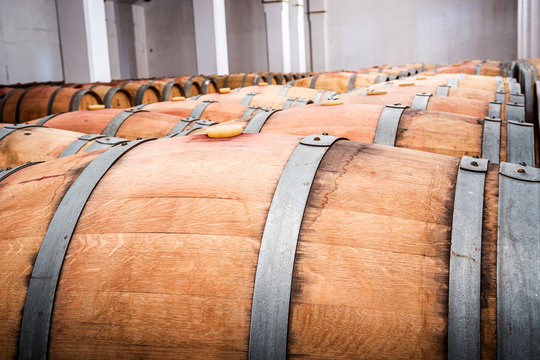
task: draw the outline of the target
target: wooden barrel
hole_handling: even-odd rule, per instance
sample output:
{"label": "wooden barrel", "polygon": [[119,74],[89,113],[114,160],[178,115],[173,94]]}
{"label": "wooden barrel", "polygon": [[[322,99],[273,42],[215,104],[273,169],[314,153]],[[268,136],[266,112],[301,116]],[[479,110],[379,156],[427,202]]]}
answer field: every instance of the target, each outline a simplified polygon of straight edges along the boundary
{"label": "wooden barrel", "polygon": [[221,102],[228,102],[248,106],[264,108],[279,109],[288,109],[313,103],[310,99],[306,98],[289,97],[285,96],[273,95],[255,92],[243,93],[236,92],[232,93],[220,94],[210,94],[201,96],[198,100],[213,100]]}
{"label": "wooden barrel", "polygon": [[269,85],[280,85],[285,84],[283,74],[278,73],[268,72],[259,72],[258,74],[262,76]]}
{"label": "wooden barrel", "polygon": [[254,73],[239,73],[235,74],[231,74],[224,77],[220,79],[217,83],[220,88],[228,88],[232,89],[249,86],[257,85],[261,82],[268,82],[265,76]]}
{"label": "wooden barrel", "polygon": [[0,87],[0,100],[4,97],[11,91],[15,88],[9,87]]}
{"label": "wooden barrel", "polygon": [[341,72],[339,73],[326,73],[315,75],[315,76],[294,81],[294,86],[307,87],[314,89],[319,89],[341,93],[360,87],[361,87],[387,80],[385,75],[378,75],[362,74],[347,72]]}
{"label": "wooden barrel", "polygon": [[124,89],[109,86],[100,84],[92,84],[86,88],[93,91],[100,96],[101,99],[106,108],[121,109],[129,108],[134,105],[133,100],[129,92]]}
{"label": "wooden barrel", "polygon": [[183,76],[175,78],[175,82],[179,83],[183,88],[184,89],[184,93],[186,97],[191,97],[199,95],[203,93],[201,87],[198,82],[194,81],[195,80],[190,80],[190,76]]}
{"label": "wooden barrel", "polygon": [[[34,127],[24,127],[11,133],[0,140],[0,168],[15,167],[31,162],[48,161],[62,157],[103,148],[109,148],[126,140],[125,139],[95,135],[89,136],[83,133],[51,128],[40,126]],[[0,124],[0,137],[2,134],[2,129],[10,124]]]}
{"label": "wooden barrel", "polygon": [[331,91],[319,90],[311,89],[303,87],[299,87],[288,85],[259,85],[257,86],[250,86],[239,89],[238,92],[244,94],[255,92],[263,94],[282,96],[292,97],[305,99],[309,99],[316,103],[327,100],[336,96],[337,94]]}
{"label": "wooden barrel", "polygon": [[118,88],[124,89],[129,92],[133,100],[133,104],[137,105],[149,103],[153,103],[161,101],[161,94],[159,90],[149,82],[150,83],[138,83],[137,81],[133,81],[129,80],[122,83],[121,85],[117,84]]}
{"label": "wooden barrel", "polygon": [[20,101],[24,95],[27,91],[27,89],[13,88],[6,93],[4,97],[0,101],[0,122],[7,123],[17,123],[19,116],[20,105]]}
{"label": "wooden barrel", "polygon": [[152,112],[144,110],[133,110],[105,109],[103,110],[81,111],[59,114],[53,117],[36,120],[29,122],[32,124],[40,124],[48,127],[79,132],[87,134],[103,134],[107,136],[113,136],[120,137],[124,139],[134,140],[138,138],[152,138],[165,136],[169,134],[172,130],[181,120],[181,118],[157,112]]}
{"label": "wooden barrel", "polygon": [[90,105],[97,105],[102,103],[100,97],[92,91],[87,89],[76,89],[68,87],[52,86],[39,86],[30,89],[23,94],[18,105],[19,109],[18,114],[18,122],[26,122],[56,113],[80,110],[87,110]]}
{"label": "wooden barrel", "polygon": [[133,82],[135,83],[142,84],[146,84],[154,86],[159,92],[161,101],[168,101],[175,97],[184,97],[185,95],[183,87],[178,83],[176,83],[174,79],[162,78],[164,79],[142,80],[138,80]]}
{"label": "wooden barrel", "polygon": [[[524,317],[530,320],[533,308],[519,312],[523,296],[537,292],[535,260],[527,245],[538,239],[518,231],[517,240],[504,235],[529,221],[536,232],[539,224],[524,210],[525,219],[517,214],[529,206],[538,207],[538,200],[525,192],[540,191],[538,182],[519,181],[519,169],[534,176],[535,168],[489,165],[477,159],[458,158],[342,140],[326,147],[310,146],[311,142],[333,143],[333,139],[321,136],[304,139],[295,136],[247,134],[233,138],[219,139],[197,136],[150,141],[105,153],[116,161],[102,170],[107,159],[99,150],[27,167],[5,178],[0,184],[1,250],[9,260],[0,263],[6,295],[1,298],[0,352],[6,357],[24,356],[33,339],[36,357],[63,358],[133,358],[137,357],[202,358],[257,358],[279,350],[275,357],[346,358],[446,358],[449,352],[466,355],[467,327],[451,305],[466,301],[478,306],[472,322],[479,327],[474,339],[483,358],[494,358],[498,350],[510,358],[531,352],[534,347],[534,322],[519,321]],[[457,250],[458,231],[478,225],[473,242],[479,245]],[[454,203],[457,196],[478,199],[480,210],[474,216]],[[463,183],[460,177],[476,165],[481,183]],[[455,283],[475,288],[475,295],[455,293]],[[474,277],[457,273],[461,265],[473,268]],[[506,246],[525,257],[518,260],[519,271],[511,267],[516,257]],[[313,169],[299,159],[300,154],[319,166]],[[21,212],[32,214],[32,222],[21,218]],[[283,244],[282,251],[274,254],[275,245]],[[36,304],[37,308],[24,307],[26,301]],[[54,254],[61,260],[53,262],[48,254]],[[69,211],[75,202],[81,211]],[[521,340],[526,347],[511,346]],[[267,346],[265,339],[280,346]],[[70,235],[55,236],[57,230]],[[539,300],[529,297],[535,307]]]}

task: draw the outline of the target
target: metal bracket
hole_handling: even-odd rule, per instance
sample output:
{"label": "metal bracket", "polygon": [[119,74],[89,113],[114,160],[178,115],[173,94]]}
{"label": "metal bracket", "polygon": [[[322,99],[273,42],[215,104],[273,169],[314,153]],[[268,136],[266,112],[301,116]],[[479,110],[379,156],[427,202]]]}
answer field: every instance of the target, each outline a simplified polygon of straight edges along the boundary
{"label": "metal bracket", "polygon": [[286,94],[288,91],[292,86],[288,84],[284,85],[283,85],[280,90],[278,94],[278,96],[286,96]]}
{"label": "metal bracket", "polygon": [[449,281],[448,344],[448,359],[480,359],[480,295],[481,273],[481,254],[485,180],[489,161],[465,156],[461,161],[457,177],[454,204],[451,241]]}
{"label": "metal bracket", "polygon": [[189,116],[195,118],[200,118],[203,112],[206,110],[207,106],[218,101],[213,100],[204,100],[195,107],[192,111]]}
{"label": "metal bracket", "polygon": [[101,137],[96,139],[94,143],[89,145],[84,151],[85,152],[95,151],[96,150],[109,148],[121,144],[130,142],[128,140],[116,137]]}
{"label": "metal bracket", "polygon": [[270,116],[271,116],[276,112],[281,110],[270,109],[266,111],[261,111],[251,118],[251,119],[246,126],[243,132],[244,133],[260,133],[261,130]]}
{"label": "metal bracket", "polygon": [[400,119],[404,110],[409,106],[400,105],[399,103],[394,105],[387,105],[382,111],[378,122],[374,140],[374,144],[378,144],[385,145],[394,146]]}
{"label": "metal bracket", "polygon": [[22,165],[17,166],[12,168],[7,167],[9,168],[3,169],[5,170],[0,169],[0,182],[12,174],[24,168],[34,165],[39,164],[45,162],[43,161],[39,161],[37,162],[28,162]]}
{"label": "metal bracket", "polygon": [[106,136],[115,136],[120,128],[126,119],[127,120],[131,116],[137,113],[143,112],[147,112],[146,110],[134,109],[128,109],[116,115],[107,125],[102,134]]}
{"label": "metal bracket", "polygon": [[285,110],[290,108],[292,104],[297,98],[295,97],[289,97],[284,104],[282,109]]}
{"label": "metal bracket", "polygon": [[85,145],[90,141],[105,137],[105,135],[97,134],[88,134],[80,137],[76,140],[66,147],[59,157],[60,158],[78,153],[83,146]]}
{"label": "metal bracket", "polygon": [[41,125],[35,124],[12,124],[6,126],[2,128],[0,128],[0,141],[4,139],[5,137],[18,130],[33,127],[41,127]]}
{"label": "metal bracket", "polygon": [[355,81],[358,74],[357,73],[353,73],[350,78],[349,80],[348,87],[348,91],[351,91],[354,87]]}
{"label": "metal bracket", "polygon": [[429,103],[430,97],[433,95],[426,93],[419,93],[418,95],[417,93],[413,99],[411,107],[412,109],[425,110],[427,109],[428,101]]}
{"label": "metal bracket", "polygon": [[257,106],[249,106],[243,114],[242,116],[243,118],[252,116],[255,111],[261,108]]}
{"label": "metal bracket", "polygon": [[313,103],[310,99],[304,98],[300,98],[299,100],[298,98],[294,106],[295,108],[297,107],[304,106],[308,104]]}
{"label": "metal bracket", "polygon": [[292,277],[298,239],[305,209],[313,181],[320,163],[330,147],[343,138],[321,135],[314,135],[304,138],[292,153],[285,167],[277,185],[267,217],[260,248],[257,267],[253,294],[249,340],[249,359],[286,359],[287,343]]}
{"label": "metal bracket", "polygon": [[448,96],[449,94],[450,86],[444,85],[439,85],[438,87],[435,95],[438,96]]}
{"label": "metal bracket", "polygon": [[503,92],[496,92],[496,101],[501,103],[505,103],[506,101],[506,94],[503,90]]}
{"label": "metal bracket", "polygon": [[482,151],[482,158],[489,159],[493,163],[500,163],[500,154],[499,156],[500,148],[501,124],[501,118],[494,118],[486,117],[484,119],[483,128]]}
{"label": "metal bracket", "polygon": [[506,120],[512,120],[516,121],[521,122],[525,121],[525,107],[524,105],[508,103],[506,105]]}
{"label": "metal bracket", "polygon": [[51,316],[58,282],[65,256],[79,218],[89,198],[99,181],[116,161],[130,149],[148,140],[140,140],[128,143],[124,146],[114,147],[100,155],[87,166],[77,178],[64,195],[51,220],[36,259],[28,287],[22,318],[21,328],[19,338],[19,359],[46,359],[48,350]]}
{"label": "metal bracket", "polygon": [[217,124],[217,122],[215,122],[208,120],[198,120],[187,130],[179,133],[173,134],[172,133],[169,137],[185,136],[198,129],[204,128],[213,125]]}
{"label": "metal bracket", "polygon": [[[507,79],[513,79],[511,80],[507,80],[509,91],[512,94],[521,94],[521,87],[519,83],[514,80],[516,79],[510,78]],[[512,100],[511,102],[513,102]],[[512,81],[513,80],[515,81]]]}
{"label": "metal bracket", "polygon": [[501,112],[502,105],[503,104],[496,101],[490,101],[488,105],[488,117],[495,118],[501,118],[502,110]]}
{"label": "metal bracket", "polygon": [[246,106],[250,106],[249,105],[253,98],[254,97],[259,93],[257,92],[249,92],[251,93],[247,93],[243,99],[241,101],[240,105]]}
{"label": "metal bracket", "polygon": [[534,128],[533,124],[509,120],[507,122],[507,154],[508,162],[517,163],[525,163],[529,165],[534,165],[535,156],[534,151]]}
{"label": "metal bracket", "polygon": [[509,98],[509,102],[512,103],[521,105],[525,105],[525,98],[524,94],[514,93],[510,93]]}
{"label": "metal bracket", "polygon": [[540,347],[538,346],[540,337],[540,273],[540,169],[508,163],[501,163],[499,179],[499,205],[498,228],[497,261],[497,358],[502,359],[540,359]]}

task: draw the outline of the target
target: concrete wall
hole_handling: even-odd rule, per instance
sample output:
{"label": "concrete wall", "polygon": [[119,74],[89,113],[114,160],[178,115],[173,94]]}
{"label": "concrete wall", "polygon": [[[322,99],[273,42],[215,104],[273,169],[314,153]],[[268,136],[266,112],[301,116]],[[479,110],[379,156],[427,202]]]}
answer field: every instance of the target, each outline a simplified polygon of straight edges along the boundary
{"label": "concrete wall", "polygon": [[406,1],[398,0],[361,1],[355,0],[328,0],[327,22],[328,28],[329,60],[328,69],[351,69],[379,64],[398,64],[414,62],[447,63],[468,59],[493,59],[510,60],[516,58],[517,22],[517,0],[456,0],[448,1],[412,0]]}
{"label": "concrete wall", "polygon": [[226,8],[229,67],[229,73],[242,72],[263,72],[268,71],[268,62],[266,46],[266,32],[264,11],[262,2],[259,0],[225,0],[225,6]]}
{"label": "concrete wall", "polygon": [[9,84],[39,81],[59,81],[63,79],[55,0],[0,0],[0,84]]}
{"label": "concrete wall", "polygon": [[197,70],[196,59],[196,54],[193,18],[193,7],[192,0],[184,0],[180,1],[172,0],[151,0],[153,1],[141,3],[145,10],[146,30],[147,28],[146,38],[147,44],[149,76],[151,77],[180,75],[185,74],[195,74]]}
{"label": "concrete wall", "polygon": [[135,41],[133,15],[132,7],[131,3],[106,1],[106,14],[109,50],[110,55],[111,75],[113,79],[128,79],[137,77],[137,69],[135,47]]}

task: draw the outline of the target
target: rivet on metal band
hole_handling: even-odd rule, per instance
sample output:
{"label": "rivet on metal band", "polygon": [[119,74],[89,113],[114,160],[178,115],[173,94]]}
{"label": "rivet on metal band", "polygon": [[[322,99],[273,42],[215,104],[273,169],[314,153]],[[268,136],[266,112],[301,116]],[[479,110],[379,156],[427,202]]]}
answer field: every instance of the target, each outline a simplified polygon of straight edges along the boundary
{"label": "rivet on metal band", "polygon": [[534,165],[535,161],[534,144],[534,124],[509,120],[507,122],[507,162],[518,163],[524,162],[528,165]]}
{"label": "rivet on metal band", "polygon": [[261,130],[270,116],[271,116],[276,112],[281,110],[268,109],[270,110],[265,111],[261,111],[254,116],[252,118],[246,126],[243,132],[244,133],[260,133]]}
{"label": "rivet on metal band", "polygon": [[209,105],[218,101],[212,100],[204,100],[195,107],[192,111],[189,116],[195,118],[200,118],[202,114],[206,109]]}
{"label": "rivet on metal band", "polygon": [[57,113],[46,116],[42,118],[35,123],[36,125],[40,125],[42,126],[51,119],[61,114],[63,114],[63,112],[59,112],[61,113]]}
{"label": "rivet on metal band", "polygon": [[13,124],[0,128],[0,141],[4,139],[5,137],[18,130],[33,127],[41,127],[41,125],[35,124]]}
{"label": "rivet on metal band", "polygon": [[378,122],[374,140],[375,144],[394,146],[400,119],[404,110],[408,107],[406,106],[397,104],[395,105],[387,105],[382,111]]}
{"label": "rivet on metal band", "polygon": [[439,85],[436,91],[436,96],[448,96],[449,94],[450,86],[444,85]]}
{"label": "rivet on metal band", "polygon": [[485,117],[483,127],[482,152],[482,158],[488,159],[493,163],[500,163],[500,158],[499,154],[500,150],[501,124],[501,118],[495,118]]}
{"label": "rivet on metal band", "polygon": [[466,156],[462,158],[458,172],[456,184],[453,214],[450,254],[448,332],[448,359],[480,359],[480,295],[481,273],[481,253],[485,179],[488,168],[488,160]]}
{"label": "rivet on metal band", "polygon": [[95,140],[100,138],[105,137],[105,135],[97,134],[87,134],[80,137],[76,140],[66,147],[59,157],[60,158],[78,153],[82,147],[86,145],[89,141]]}
{"label": "rivet on metal band", "polygon": [[291,294],[292,277],[297,245],[304,213],[313,181],[320,163],[330,147],[342,138],[322,135],[313,135],[304,138],[292,153],[285,167],[277,185],[268,214],[261,242],[255,280],[252,304],[249,343],[249,359],[286,359],[290,300]]}
{"label": "rivet on metal band", "polygon": [[540,281],[540,169],[516,164],[502,163],[500,167],[499,184],[499,202],[497,258],[497,359],[540,359],[540,353]]}
{"label": "rivet on metal band", "polygon": [[39,161],[37,162],[28,162],[22,165],[17,166],[12,168],[0,169],[0,182],[12,174],[24,168],[34,165],[39,164],[45,162],[43,161]]}
{"label": "rivet on metal band", "polygon": [[148,112],[145,110],[141,110],[139,109],[133,110],[129,109],[131,110],[126,110],[116,115],[107,125],[102,134],[106,136],[115,136],[122,125],[129,117],[137,113],[144,112]]}
{"label": "rivet on metal band", "polygon": [[525,105],[525,98],[524,94],[514,93],[510,93],[509,97],[509,101],[510,103],[514,103],[522,105]]}
{"label": "rivet on metal band", "polygon": [[19,338],[19,359],[47,359],[51,316],[58,282],[64,259],[79,218],[89,198],[99,181],[117,160],[129,150],[147,140],[140,140],[128,143],[124,146],[116,146],[100,155],[85,168],[66,192],[56,210],[49,225],[36,259],[30,279],[23,312],[21,328]]}
{"label": "rivet on metal band", "polygon": [[488,116],[493,118],[501,118],[501,113],[502,103],[500,103],[496,101],[490,101],[488,105]]}
{"label": "rivet on metal band", "polygon": [[421,110],[426,110],[427,108],[428,103],[432,95],[427,93],[419,93],[421,94],[416,94],[412,102],[411,108]]}
{"label": "rivet on metal band", "polygon": [[208,120],[197,120],[188,130],[180,132],[181,133],[170,133],[172,134],[167,137],[170,137],[185,136],[198,129],[205,128],[209,126],[217,124],[217,122],[215,122]]}
{"label": "rivet on metal band", "polygon": [[288,97],[286,101],[283,106],[283,110],[289,109],[294,101],[298,98],[294,97]]}
{"label": "rivet on metal band", "polygon": [[350,78],[349,80],[348,87],[348,91],[351,91],[354,87],[355,81],[358,74],[357,73],[353,73]]}
{"label": "rivet on metal band", "polygon": [[249,106],[243,114],[242,116],[243,118],[252,116],[255,111],[261,108],[257,106]]}
{"label": "rivet on metal band", "polygon": [[278,94],[280,96],[286,96],[286,94],[291,87],[291,85],[287,84],[288,85],[283,85],[280,90]]}
{"label": "rivet on metal band", "polygon": [[253,98],[254,97],[259,93],[257,92],[249,92],[251,93],[247,93],[241,101],[240,105],[245,106],[249,106],[249,105]]}
{"label": "rivet on metal band", "polygon": [[128,143],[129,141],[125,139],[116,137],[99,137],[101,138],[97,138],[95,142],[89,145],[84,151],[84,152],[88,152],[102,149],[106,149],[123,143]]}

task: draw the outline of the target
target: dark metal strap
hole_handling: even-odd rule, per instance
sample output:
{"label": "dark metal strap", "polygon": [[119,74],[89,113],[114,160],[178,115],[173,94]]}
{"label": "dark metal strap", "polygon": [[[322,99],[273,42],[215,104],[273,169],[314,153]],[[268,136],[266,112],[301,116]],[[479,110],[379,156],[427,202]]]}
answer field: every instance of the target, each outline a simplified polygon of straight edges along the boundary
{"label": "dark metal strap", "polygon": [[126,119],[133,115],[137,113],[144,112],[149,112],[145,110],[135,109],[128,109],[116,115],[107,125],[102,134],[106,136],[115,136],[122,125]]}
{"label": "dark metal strap", "polygon": [[5,137],[18,130],[27,128],[32,127],[41,127],[41,125],[35,124],[11,124],[13,125],[9,125],[2,128],[0,128],[0,141],[4,139]]}
{"label": "dark metal strap", "polygon": [[457,177],[454,203],[451,242],[449,281],[448,344],[448,359],[480,359],[480,295],[481,273],[481,254],[485,180],[489,161],[485,159],[477,159],[465,156],[461,161]]}
{"label": "dark metal strap", "polygon": [[490,101],[488,105],[488,116],[493,118],[501,118],[502,110],[501,112],[502,104],[502,103],[495,101]]}
{"label": "dark metal strap", "polygon": [[123,89],[127,84],[131,83],[131,80],[129,80],[125,82],[118,88]]}
{"label": "dark metal strap", "polygon": [[311,80],[310,84],[310,88],[313,89],[315,88],[315,86],[317,79],[319,76],[319,74],[315,74]]}
{"label": "dark metal strap", "polygon": [[261,130],[270,116],[271,116],[276,112],[281,110],[268,109],[268,110],[259,112],[254,116],[252,118],[246,126],[243,132],[244,133],[260,133]]}
{"label": "dark metal strap", "polygon": [[450,78],[449,80],[448,78],[448,83],[446,84],[450,87],[458,87],[458,79],[456,78]]}
{"label": "dark metal strap", "polygon": [[97,134],[87,134],[80,137],[76,140],[66,147],[59,157],[60,158],[67,156],[73,155],[79,152],[81,148],[87,144],[90,141],[105,137],[105,135]]}
{"label": "dark metal strap", "polygon": [[[125,92],[125,90],[121,89],[123,90],[113,87],[111,87],[105,94],[105,95],[103,98],[103,102],[106,108],[110,108],[111,106],[112,100],[114,96],[118,91],[122,91]],[[130,98],[131,100],[131,96],[129,96]]]}
{"label": "dark metal strap", "polygon": [[39,161],[37,162],[28,162],[22,165],[17,166],[12,168],[9,167],[5,169],[4,170],[0,169],[0,182],[12,174],[24,168],[41,163],[45,162],[43,161]]}
{"label": "dark metal strap", "polygon": [[524,94],[514,93],[510,93],[509,98],[509,102],[512,103],[521,105],[525,105],[525,98]]}
{"label": "dark metal strap", "polygon": [[475,70],[476,75],[481,75],[481,69],[482,65],[486,62],[484,61],[482,61],[476,65]]}
{"label": "dark metal strap", "polygon": [[497,260],[497,355],[498,359],[540,359],[540,280],[540,169],[507,163],[502,163],[500,167],[499,184],[499,204]]}
{"label": "dark metal strap", "polygon": [[170,80],[164,85],[161,96],[162,96],[162,101],[167,101],[169,98],[169,96],[173,86],[174,86],[175,82],[174,80]]}
{"label": "dark metal strap", "polygon": [[205,128],[209,126],[217,124],[217,122],[215,122],[208,120],[197,120],[187,131],[179,132],[181,133],[172,134],[168,137],[185,136],[198,129]]}
{"label": "dark metal strap", "polygon": [[299,98],[301,99],[297,99],[295,104],[294,106],[295,108],[298,107],[306,105],[313,102],[309,99],[305,98]]}
{"label": "dark metal strap", "polygon": [[499,163],[500,161],[499,153],[500,149],[501,125],[501,118],[495,118],[485,117],[484,120],[483,129],[482,152],[482,158],[489,159],[493,163]]}
{"label": "dark metal strap", "polygon": [[421,94],[416,94],[412,102],[411,108],[421,110],[426,110],[428,105],[429,100],[432,95],[427,93],[419,93]]}
{"label": "dark metal strap", "polygon": [[229,75],[226,75],[224,81],[223,87],[226,88],[227,86]]}
{"label": "dark metal strap", "polygon": [[512,120],[516,121],[521,122],[525,121],[525,107],[526,106],[518,104],[508,103],[506,105],[506,120]]}
{"label": "dark metal strap", "polygon": [[187,99],[190,100],[194,101],[199,99],[202,95],[200,94],[198,95],[196,95],[190,98]]}
{"label": "dark metal strap", "polygon": [[438,87],[435,95],[438,96],[448,96],[449,94],[450,86],[446,85],[439,85]]}
{"label": "dark metal strap", "polygon": [[377,75],[374,82],[375,84],[384,82],[388,80],[388,75]]}
{"label": "dark metal strap", "polygon": [[255,111],[261,108],[257,106],[249,106],[243,114],[242,116],[243,118],[252,116]]}
{"label": "dark metal strap", "polygon": [[277,185],[268,214],[261,242],[255,280],[252,304],[249,343],[249,359],[286,359],[290,300],[293,269],[295,261],[297,244],[304,213],[311,187],[320,163],[330,147],[342,138],[320,135],[313,135],[304,138],[292,153],[285,167]]}
{"label": "dark metal strap", "polygon": [[326,92],[325,90],[318,90],[314,98],[314,103],[320,103],[323,96]]}
{"label": "dark metal strap", "polygon": [[1,99],[0,100],[0,122],[3,122],[3,112],[4,106],[6,102],[12,95],[14,93],[16,89],[12,89]]}
{"label": "dark metal strap", "polygon": [[358,74],[357,73],[353,73],[350,78],[349,80],[348,87],[348,91],[351,91],[354,87],[355,81]]}
{"label": "dark metal strap", "polygon": [[383,110],[379,118],[374,140],[375,144],[394,146],[400,119],[404,110],[408,107],[407,106],[401,105],[387,105]]}
{"label": "dark metal strap", "polygon": [[251,93],[247,93],[241,101],[240,105],[246,106],[250,106],[249,105],[253,98],[254,97],[259,93],[257,92],[249,92]]}
{"label": "dark metal strap", "polygon": [[63,114],[63,112],[58,113],[52,114],[42,118],[35,123],[37,125],[43,125],[51,119],[61,114]]}
{"label": "dark metal strap", "polygon": [[115,162],[129,150],[147,140],[140,140],[114,147],[100,155],[86,167],[66,192],[50,222],[34,265],[27,292],[22,319],[19,341],[19,359],[46,359],[47,357],[52,310],[59,278],[65,256],[79,218],[92,192],[100,180]]}
{"label": "dark metal strap", "polygon": [[254,78],[253,83],[253,85],[259,85],[262,79],[263,79],[262,76],[257,74]]}
{"label": "dark metal strap", "polygon": [[55,98],[57,95],[59,91],[63,89],[63,87],[58,87],[58,88],[54,90],[50,97],[48,101],[47,108],[47,115],[51,115],[53,111],[53,106]]}
{"label": "dark metal strap", "polygon": [[192,111],[189,116],[195,118],[201,118],[202,113],[206,110],[207,106],[218,101],[212,100],[204,100],[195,107]]}
{"label": "dark metal strap", "polygon": [[85,89],[81,89],[79,90],[73,94],[70,100],[69,109],[68,111],[74,111],[79,110],[80,102],[83,96],[89,91]]}
{"label": "dark metal strap", "polygon": [[245,73],[242,79],[241,86],[241,87],[245,87],[245,82],[248,75],[248,73]]}
{"label": "dark metal strap", "polygon": [[507,123],[507,161],[514,163],[524,163],[528,165],[534,165],[535,161],[534,146],[534,125],[530,123],[508,120]]}
{"label": "dark metal strap", "polygon": [[137,105],[142,103],[144,95],[144,94],[148,88],[149,90],[150,84],[144,84],[140,86],[139,87],[136,92],[134,100],[134,103]]}
{"label": "dark metal strap", "polygon": [[295,97],[288,97],[284,105],[283,106],[283,110],[289,109],[294,101],[298,98]]}
{"label": "dark metal strap", "polygon": [[15,115],[15,124],[18,124],[20,121],[20,110],[22,102],[24,98],[29,92],[26,88],[17,101]]}
{"label": "dark metal strap", "polygon": [[185,117],[187,118],[183,118],[174,126],[169,134],[169,135],[173,135],[177,134],[181,132],[190,124],[195,121],[199,120],[199,119],[191,117]]}
{"label": "dark metal strap", "polygon": [[280,96],[286,96],[286,94],[288,91],[292,86],[288,84],[284,85],[283,85],[280,90],[278,94]]}
{"label": "dark metal strap", "polygon": [[114,137],[101,137],[97,139],[96,140],[96,141],[88,146],[84,151],[85,152],[95,151],[96,150],[109,148],[120,144],[130,142],[127,140],[122,138]]}

